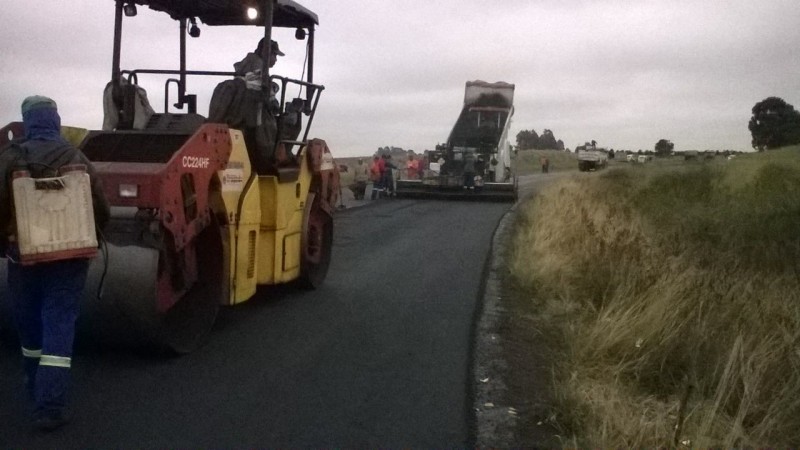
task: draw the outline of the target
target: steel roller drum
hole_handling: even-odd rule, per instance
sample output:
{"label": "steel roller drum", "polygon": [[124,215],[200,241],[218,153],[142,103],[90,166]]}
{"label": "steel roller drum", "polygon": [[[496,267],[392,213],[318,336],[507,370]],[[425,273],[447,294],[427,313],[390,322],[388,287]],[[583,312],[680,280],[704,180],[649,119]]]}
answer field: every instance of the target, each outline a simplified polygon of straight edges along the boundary
{"label": "steel roller drum", "polygon": [[[106,244],[104,250],[92,261],[86,283],[77,326],[77,341],[100,347],[165,350],[174,353],[187,353],[196,348],[208,333],[216,317],[218,290],[203,281],[195,284],[177,304],[166,313],[159,313],[156,308],[159,256],[158,251],[150,248]],[[8,297],[6,269],[7,261],[0,258],[0,325],[7,336],[13,328]],[[208,280],[216,284],[220,280]]]}
{"label": "steel roller drum", "polygon": [[155,309],[158,262],[158,253],[155,249],[132,246],[118,246],[107,243],[100,256],[92,261],[86,283],[78,324],[78,332],[84,337],[99,343],[114,345],[136,346],[154,342],[157,334],[158,317]]}
{"label": "steel roller drum", "polygon": [[[84,291],[77,328],[80,338],[90,340],[98,344],[125,345],[139,346],[143,344],[155,342],[158,328],[158,318],[155,310],[156,278],[158,263],[158,252],[152,249],[133,246],[120,247],[107,244],[107,250],[92,260]],[[13,329],[9,299],[7,276],[7,259],[0,259],[0,325],[5,329]]]}

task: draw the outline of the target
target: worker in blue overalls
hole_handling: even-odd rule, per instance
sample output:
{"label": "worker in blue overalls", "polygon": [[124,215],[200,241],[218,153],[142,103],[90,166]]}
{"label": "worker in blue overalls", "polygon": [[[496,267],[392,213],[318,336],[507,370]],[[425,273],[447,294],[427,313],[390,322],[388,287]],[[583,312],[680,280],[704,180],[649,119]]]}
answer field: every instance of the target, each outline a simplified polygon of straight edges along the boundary
{"label": "worker in blue overalls", "polygon": [[91,180],[94,212],[97,229],[101,229],[109,220],[109,207],[93,168],[87,157],[60,136],[60,119],[55,101],[46,97],[34,96],[25,99],[22,105],[25,138],[14,142],[0,154],[0,244],[4,247],[1,254],[8,258],[8,282],[13,315],[21,342],[26,388],[34,404],[33,423],[35,428],[47,431],[53,430],[66,423],[65,412],[69,383],[75,324],[90,261],[84,258],[68,259],[25,265],[19,263],[19,249],[15,244],[16,222],[12,205],[11,179],[13,170],[26,169],[35,178],[56,176],[62,166],[73,164],[85,164]]}

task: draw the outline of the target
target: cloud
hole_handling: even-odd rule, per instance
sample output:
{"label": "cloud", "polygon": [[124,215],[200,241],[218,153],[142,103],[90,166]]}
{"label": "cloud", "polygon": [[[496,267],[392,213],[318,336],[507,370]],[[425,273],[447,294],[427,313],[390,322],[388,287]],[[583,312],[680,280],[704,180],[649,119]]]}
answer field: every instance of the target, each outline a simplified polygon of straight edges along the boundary
{"label": "cloud", "polygon": [[[549,129],[570,148],[593,139],[608,147],[636,149],[652,147],[659,138],[671,139],[678,149],[731,148],[744,151],[751,146],[747,124],[753,104],[769,96],[778,96],[800,108],[800,59],[794,45],[800,41],[800,4],[794,0],[749,1],[639,0],[538,0],[534,1],[442,0],[333,1],[309,0],[301,2],[321,17],[316,36],[315,81],[326,85],[311,135],[326,138],[335,150],[352,155],[368,155],[385,144],[423,150],[445,140],[460,109],[466,80],[504,81],[516,84],[512,138],[521,129]],[[110,75],[113,3],[99,7],[95,1],[70,2],[70,8],[56,11],[51,1],[33,0],[5,5],[7,16],[16,18],[0,29],[0,40],[5,43],[1,56],[11,63],[0,66],[0,123],[17,119],[21,98],[37,91],[57,98],[63,115],[83,126],[98,126],[103,117],[98,98]],[[177,57],[177,27],[172,20],[141,7],[139,17],[124,24],[126,34],[140,37],[123,43],[125,67],[175,68]],[[259,36],[257,29],[218,29],[201,25],[201,38],[189,41],[190,69],[225,70],[251,50]],[[302,76],[304,47],[287,32],[275,32],[286,55],[275,68],[292,77]],[[218,79],[190,79],[190,89],[198,94],[202,111]],[[156,77],[147,80],[152,104],[163,109],[163,80]]]}

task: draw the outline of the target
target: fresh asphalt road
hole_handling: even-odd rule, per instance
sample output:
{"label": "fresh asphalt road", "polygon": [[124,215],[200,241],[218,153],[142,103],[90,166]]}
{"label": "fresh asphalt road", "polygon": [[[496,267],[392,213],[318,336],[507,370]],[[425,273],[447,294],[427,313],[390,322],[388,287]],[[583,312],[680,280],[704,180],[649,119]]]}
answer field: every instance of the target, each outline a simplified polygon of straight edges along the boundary
{"label": "fresh asphalt road", "polygon": [[[223,310],[207,344],[192,354],[176,358],[159,357],[128,349],[102,349],[86,344],[93,337],[81,335],[73,363],[72,422],[66,427],[48,435],[32,433],[27,423],[18,345],[6,330],[0,344],[0,448],[66,448],[361,447],[463,447],[475,444],[470,378],[473,327],[493,231],[510,204],[397,200],[380,200],[368,206],[337,212],[332,264],[325,284],[314,292],[285,289],[263,290],[251,302]],[[132,295],[138,286],[130,284]]]}

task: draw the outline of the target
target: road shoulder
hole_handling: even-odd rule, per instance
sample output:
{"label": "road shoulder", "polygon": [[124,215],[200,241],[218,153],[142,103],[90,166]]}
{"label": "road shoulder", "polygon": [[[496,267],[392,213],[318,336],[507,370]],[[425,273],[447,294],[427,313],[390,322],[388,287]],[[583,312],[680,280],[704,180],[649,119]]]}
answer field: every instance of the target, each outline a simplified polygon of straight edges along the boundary
{"label": "road shoulder", "polygon": [[556,429],[551,425],[552,373],[544,340],[540,339],[542,332],[534,315],[534,300],[515,286],[509,272],[508,261],[511,254],[512,237],[520,206],[524,204],[525,200],[517,203],[500,221],[493,238],[493,248],[487,266],[482,306],[476,321],[472,374],[474,410],[475,444],[477,448],[540,447],[561,446]]}

